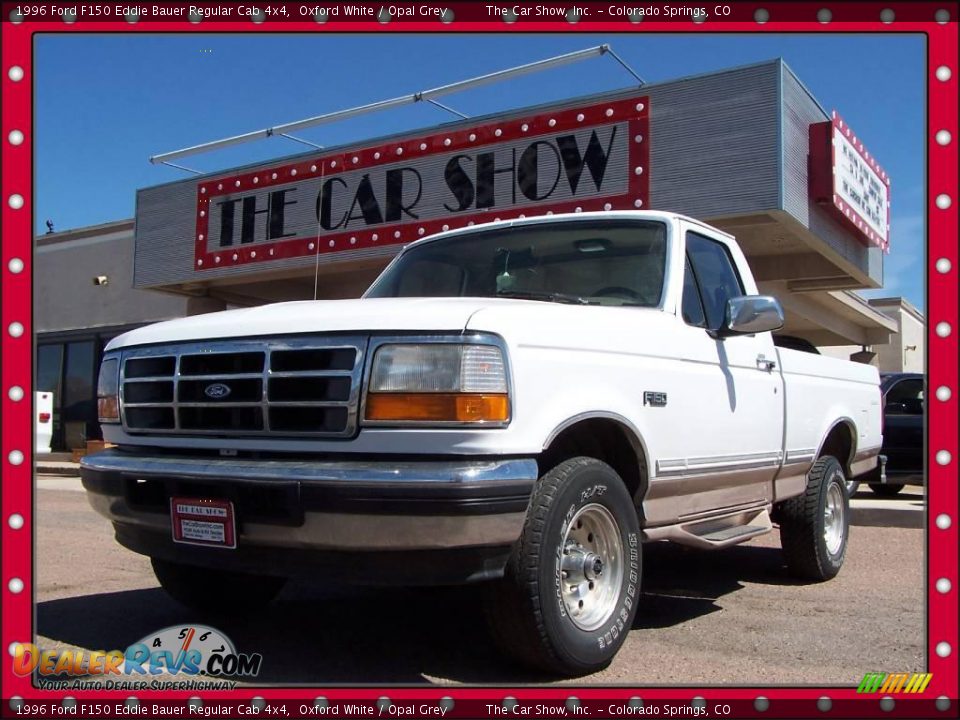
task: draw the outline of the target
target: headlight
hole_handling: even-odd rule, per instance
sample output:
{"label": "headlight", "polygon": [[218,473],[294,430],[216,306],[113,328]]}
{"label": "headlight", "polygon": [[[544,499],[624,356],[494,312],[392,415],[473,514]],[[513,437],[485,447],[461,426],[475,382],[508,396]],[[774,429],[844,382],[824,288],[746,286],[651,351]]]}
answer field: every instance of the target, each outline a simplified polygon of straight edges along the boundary
{"label": "headlight", "polygon": [[100,368],[97,387],[98,407],[98,415],[100,422],[114,423],[119,422],[119,401],[118,397],[119,381],[119,358],[110,358],[103,361]]}
{"label": "headlight", "polygon": [[401,421],[455,423],[506,423],[509,419],[509,401],[505,363],[501,348],[492,345],[435,343],[431,344],[389,344],[379,347],[374,357],[366,403],[365,420],[396,422]]}

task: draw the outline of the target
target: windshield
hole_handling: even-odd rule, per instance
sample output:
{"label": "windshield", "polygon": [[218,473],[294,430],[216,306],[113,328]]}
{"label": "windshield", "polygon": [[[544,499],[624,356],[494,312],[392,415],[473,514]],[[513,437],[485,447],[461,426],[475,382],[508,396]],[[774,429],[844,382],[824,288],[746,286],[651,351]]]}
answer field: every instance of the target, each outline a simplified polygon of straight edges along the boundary
{"label": "windshield", "polygon": [[382,274],[364,296],[370,298],[397,297],[507,297],[584,304],[655,307],[659,304],[663,287],[666,250],[666,228],[663,223],[652,221],[593,220],[589,221],[562,221],[493,229],[425,243],[406,251]]}

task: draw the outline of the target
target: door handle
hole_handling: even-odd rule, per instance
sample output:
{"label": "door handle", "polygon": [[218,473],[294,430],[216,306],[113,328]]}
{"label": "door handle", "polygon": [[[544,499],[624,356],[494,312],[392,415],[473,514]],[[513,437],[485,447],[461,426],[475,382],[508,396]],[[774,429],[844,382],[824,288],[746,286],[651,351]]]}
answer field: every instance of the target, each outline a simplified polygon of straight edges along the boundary
{"label": "door handle", "polygon": [[759,354],[756,359],[757,365],[760,368],[767,371],[773,371],[776,367],[776,361],[765,358],[767,357],[763,354]]}

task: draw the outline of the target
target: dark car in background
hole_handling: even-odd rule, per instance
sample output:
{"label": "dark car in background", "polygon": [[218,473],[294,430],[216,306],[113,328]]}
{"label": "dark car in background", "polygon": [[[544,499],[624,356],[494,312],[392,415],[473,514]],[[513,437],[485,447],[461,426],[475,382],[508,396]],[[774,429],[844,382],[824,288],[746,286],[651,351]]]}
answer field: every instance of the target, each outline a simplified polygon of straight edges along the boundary
{"label": "dark car in background", "polygon": [[885,475],[878,469],[856,479],[861,482],[867,482],[874,493],[884,497],[894,497],[907,485],[921,485],[925,484],[924,463],[924,406],[926,397],[925,376],[920,373],[881,373],[881,387],[884,419],[882,455],[886,457]]}

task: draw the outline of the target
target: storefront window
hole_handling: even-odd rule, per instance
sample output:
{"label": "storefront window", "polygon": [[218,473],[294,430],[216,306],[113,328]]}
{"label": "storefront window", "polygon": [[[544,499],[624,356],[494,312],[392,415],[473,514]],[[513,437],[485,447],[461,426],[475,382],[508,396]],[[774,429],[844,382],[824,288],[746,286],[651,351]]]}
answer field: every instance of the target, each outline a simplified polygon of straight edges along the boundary
{"label": "storefront window", "polygon": [[97,424],[94,390],[95,382],[95,341],[70,342],[66,344],[65,370],[64,376],[62,410],[64,437],[64,444],[67,449],[84,447],[87,439],[94,439],[99,436]]}
{"label": "storefront window", "polygon": [[38,345],[37,352],[36,387],[37,392],[49,392],[53,394],[52,441],[53,449],[62,448],[62,425],[61,412],[62,392],[61,383],[63,364],[63,352],[64,348],[62,344]]}

